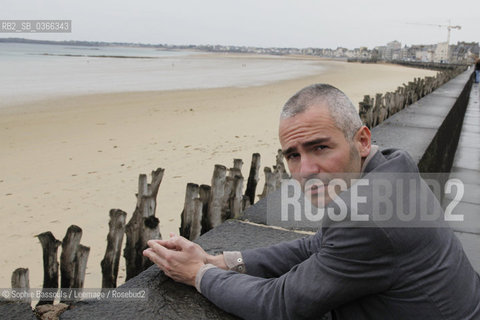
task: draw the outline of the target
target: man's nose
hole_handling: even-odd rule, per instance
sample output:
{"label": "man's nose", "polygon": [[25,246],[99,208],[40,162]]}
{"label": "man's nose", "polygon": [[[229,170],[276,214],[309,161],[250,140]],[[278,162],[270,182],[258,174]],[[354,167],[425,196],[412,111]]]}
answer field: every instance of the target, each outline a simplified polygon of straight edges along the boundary
{"label": "man's nose", "polygon": [[300,176],[303,178],[307,178],[311,177],[311,176],[319,173],[319,167],[317,162],[315,158],[311,155],[304,155],[301,157],[300,168]]}

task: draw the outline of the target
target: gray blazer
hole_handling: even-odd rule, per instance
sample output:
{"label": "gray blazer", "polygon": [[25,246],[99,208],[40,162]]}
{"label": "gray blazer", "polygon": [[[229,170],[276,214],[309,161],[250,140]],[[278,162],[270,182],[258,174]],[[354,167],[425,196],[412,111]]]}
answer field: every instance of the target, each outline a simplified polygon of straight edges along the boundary
{"label": "gray blazer", "polygon": [[[480,319],[480,277],[473,269],[453,231],[441,222],[436,221],[424,226],[412,225],[419,221],[389,225],[378,223],[338,223],[324,219],[321,230],[312,236],[266,248],[247,250],[242,252],[247,274],[213,268],[206,271],[201,282],[201,293],[220,308],[245,319],[317,319],[331,310],[334,319],[402,319],[438,320],[443,319]],[[367,165],[366,176],[379,172],[408,172],[420,179],[416,165],[406,152],[389,149],[377,153]],[[429,188],[423,185],[424,191],[429,192],[429,211],[441,210]],[[364,214],[371,214],[371,209],[368,202],[358,210]],[[403,198],[395,202],[404,202]],[[342,196],[349,196],[347,191]],[[371,200],[371,194],[366,197]]]}

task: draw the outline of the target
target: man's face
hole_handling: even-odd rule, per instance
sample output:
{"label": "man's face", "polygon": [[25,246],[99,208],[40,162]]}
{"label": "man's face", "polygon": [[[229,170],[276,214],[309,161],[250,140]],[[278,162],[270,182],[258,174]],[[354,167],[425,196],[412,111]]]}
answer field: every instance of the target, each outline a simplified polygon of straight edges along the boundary
{"label": "man's face", "polygon": [[[309,108],[304,112],[280,121],[279,132],[280,143],[292,177],[299,181],[306,195],[314,205],[322,207],[332,200],[327,191],[327,185],[333,178],[340,178],[345,180],[349,186],[349,179],[360,177],[362,158],[366,156],[370,150],[370,138],[368,129],[364,127],[368,132],[368,148],[364,148],[367,142],[361,141],[362,129],[357,133],[352,141],[348,141],[341,130],[335,126],[335,122],[331,117],[327,107],[321,105]],[[318,183],[312,184],[312,179],[320,179],[322,184]],[[339,193],[338,187],[334,192]]]}

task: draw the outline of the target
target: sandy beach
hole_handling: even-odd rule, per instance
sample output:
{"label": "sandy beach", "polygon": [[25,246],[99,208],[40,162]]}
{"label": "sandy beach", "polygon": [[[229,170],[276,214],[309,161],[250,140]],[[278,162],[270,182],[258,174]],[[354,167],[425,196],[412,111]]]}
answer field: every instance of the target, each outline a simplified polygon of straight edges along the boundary
{"label": "sandy beach", "polygon": [[[317,82],[329,83],[345,91],[356,105],[367,94],[383,93],[394,89],[415,77],[434,75],[432,71],[380,64],[356,64],[343,62],[319,60],[324,68],[323,73],[258,86],[138,92],[104,93],[51,97],[0,109],[0,213],[1,217],[0,238],[2,245],[0,264],[0,287],[10,287],[10,277],[15,268],[24,267],[30,269],[30,287],[37,288],[42,286],[43,274],[41,245],[35,235],[50,230],[57,239],[63,239],[67,228],[74,223],[83,229],[82,244],[91,247],[85,282],[85,288],[97,288],[101,286],[101,273],[100,262],[105,252],[110,208],[119,208],[127,212],[129,220],[135,207],[138,175],[150,172],[159,167],[165,168],[165,175],[157,199],[161,233],[165,237],[171,232],[178,232],[186,183],[209,184],[215,163],[232,166],[234,157],[244,159],[243,173],[247,176],[252,153],[260,152],[262,167],[274,164],[276,151],[279,147],[277,136],[278,113],[285,100],[304,86]],[[123,283],[125,275],[122,258],[119,283]],[[262,179],[256,192],[261,193],[263,186]],[[238,59],[257,59],[247,57]]]}

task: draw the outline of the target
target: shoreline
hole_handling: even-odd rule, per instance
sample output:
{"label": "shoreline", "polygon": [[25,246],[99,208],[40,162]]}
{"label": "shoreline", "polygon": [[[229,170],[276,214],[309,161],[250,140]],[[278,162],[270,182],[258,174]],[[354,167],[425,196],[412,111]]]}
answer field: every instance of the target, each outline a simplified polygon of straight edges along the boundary
{"label": "shoreline", "polygon": [[[41,287],[43,272],[41,247],[35,235],[50,230],[57,239],[62,239],[71,223],[83,228],[82,244],[91,248],[84,288],[98,288],[101,284],[100,262],[105,252],[108,229],[108,211],[114,207],[126,211],[128,221],[135,209],[138,174],[149,173],[159,167],[165,168],[165,174],[157,198],[157,215],[163,237],[167,237],[169,232],[177,232],[187,183],[209,184],[215,163],[231,166],[234,158],[244,159],[243,174],[247,176],[252,152],[261,153],[261,168],[275,164],[275,155],[278,148],[277,127],[278,112],[285,101],[299,89],[314,82],[330,83],[346,92],[357,107],[365,94],[383,93],[392,90],[415,77],[436,74],[432,71],[388,65],[369,65],[330,61],[330,66],[320,74],[279,81],[257,86],[134,92],[82,94],[48,98],[0,109],[1,148],[5,151],[0,158],[0,167],[5,168],[0,173],[0,206],[3,223],[0,234],[4,249],[2,253],[0,283],[8,288],[11,274],[16,267],[29,267],[31,288]],[[124,282],[124,259],[121,258],[118,285]],[[263,173],[256,192],[263,190]]]}
{"label": "shoreline", "polygon": [[[34,48],[30,45],[26,48],[27,54],[18,54],[19,48],[7,48],[0,65],[4,71],[5,80],[0,82],[0,108],[31,102],[49,97],[135,91],[158,91],[231,87],[247,87],[268,84],[283,80],[296,78],[321,72],[323,67],[320,59],[310,60],[269,55],[235,54],[222,54],[185,51],[175,55],[152,55],[147,52],[142,54],[141,50],[112,52],[105,50],[97,52],[93,55],[89,52],[75,52],[66,47],[60,50],[40,49]],[[122,57],[127,59],[117,59]]]}
{"label": "shoreline", "polygon": [[[308,84],[315,83],[315,80],[321,78],[323,71],[320,74],[306,75],[285,79],[272,80],[268,83],[264,84],[254,84],[250,86],[228,86],[204,88],[169,89],[161,90],[139,90],[116,92],[72,93],[58,93],[54,95],[46,96],[32,96],[30,100],[21,101],[0,106],[0,115],[5,114],[17,114],[29,112],[56,110],[64,110],[66,105],[53,106],[59,101],[63,102],[71,99],[75,100],[100,98],[101,99],[110,98],[114,96],[126,98],[133,96],[157,96],[168,95],[172,93],[181,95],[184,94],[189,95],[195,92],[204,92],[207,94],[209,90],[231,90],[268,87],[268,86],[287,85],[299,82]],[[325,58],[305,58],[293,56],[287,56],[294,60],[311,60],[321,62],[326,62],[352,65],[353,64],[364,66],[384,66],[396,68],[409,69],[414,73],[418,72],[422,77],[435,75],[437,71],[416,68],[387,63],[366,64],[354,63],[333,59]],[[367,93],[361,94],[359,90],[355,90],[350,94],[339,86],[336,86],[346,93],[352,101],[352,102],[358,109],[358,103],[363,100],[363,95],[368,95],[373,96],[377,93],[384,93],[388,91],[394,91],[397,87],[403,85],[399,83],[400,84],[387,86],[389,89],[382,91],[378,90]],[[222,58],[222,54],[208,54],[209,58]],[[250,54],[246,54],[241,58],[254,59],[258,58]],[[328,73],[329,69],[336,67],[325,65],[324,73]],[[224,58],[235,58],[236,55],[229,54]],[[411,78],[404,81],[410,81],[414,79]],[[200,55],[197,57],[203,57],[207,55]],[[269,59],[267,55],[264,59]]]}

